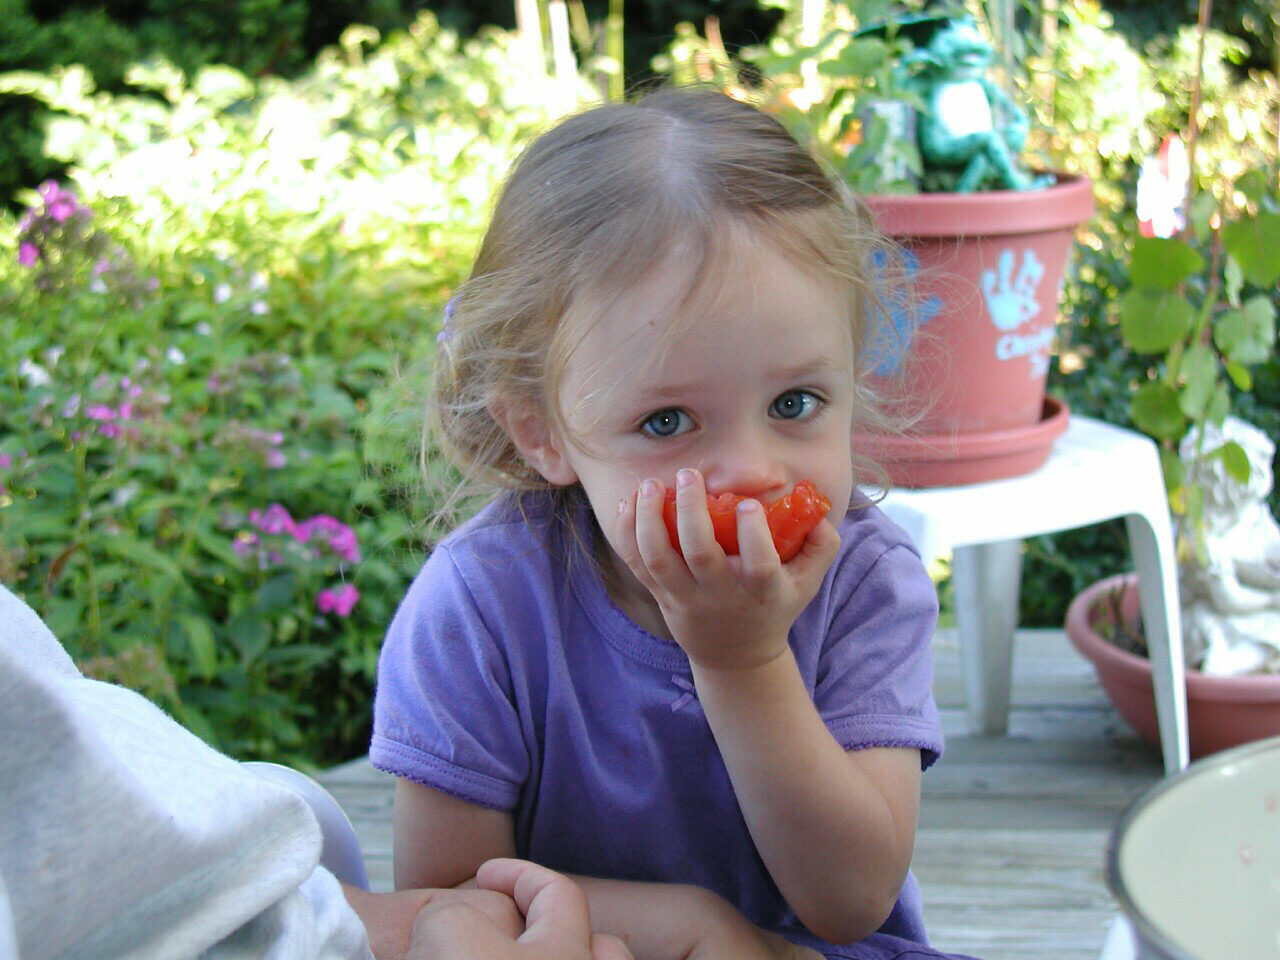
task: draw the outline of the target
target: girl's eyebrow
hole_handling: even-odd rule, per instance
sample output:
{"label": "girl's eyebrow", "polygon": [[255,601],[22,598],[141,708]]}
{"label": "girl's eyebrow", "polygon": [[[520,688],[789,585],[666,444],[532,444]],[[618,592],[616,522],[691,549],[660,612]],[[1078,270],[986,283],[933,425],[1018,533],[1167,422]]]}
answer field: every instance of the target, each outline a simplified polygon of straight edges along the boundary
{"label": "girl's eyebrow", "polygon": [[[810,378],[836,375],[844,377],[849,373],[847,365],[832,357],[821,355],[796,364],[766,369],[764,379],[768,382],[776,382],[781,384],[802,383]],[[635,398],[637,406],[657,408],[665,404],[673,404],[705,387],[705,382],[700,380],[677,383],[646,384]]]}

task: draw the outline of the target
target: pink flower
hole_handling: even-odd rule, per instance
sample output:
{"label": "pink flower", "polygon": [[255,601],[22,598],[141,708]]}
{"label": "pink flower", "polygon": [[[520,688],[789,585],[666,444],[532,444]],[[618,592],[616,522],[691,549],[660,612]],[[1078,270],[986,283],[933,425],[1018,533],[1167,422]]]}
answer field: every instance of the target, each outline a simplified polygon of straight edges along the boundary
{"label": "pink flower", "polygon": [[63,223],[75,213],[76,203],[69,195],[63,194],[49,203],[47,208],[50,215],[56,223]]}
{"label": "pink flower", "polygon": [[18,259],[21,266],[28,268],[34,266],[40,259],[40,249],[30,242],[24,242],[20,244]]}
{"label": "pink flower", "polygon": [[0,453],[0,469],[8,469],[12,464],[13,460],[10,454],[6,453]]}
{"label": "pink flower", "polygon": [[317,597],[317,608],[322,613],[333,613],[340,617],[345,618],[349,616],[359,598],[359,592],[353,584],[343,584],[335,590],[321,590]]}
{"label": "pink flower", "polygon": [[109,406],[102,404],[95,404],[86,409],[85,414],[89,419],[102,422],[109,422],[115,420],[117,416],[116,410]]}
{"label": "pink flower", "polygon": [[249,511],[249,521],[259,528],[263,533],[276,534],[286,533],[292,536],[300,542],[305,543],[307,539],[306,534],[302,532],[285,507],[279,504],[272,504],[264,512],[256,509]]}
{"label": "pink flower", "polygon": [[113,423],[102,423],[98,429],[98,432],[105,437],[116,438],[121,435],[121,430],[119,426]]}
{"label": "pink flower", "polygon": [[357,536],[352,528],[342,523],[332,516],[324,515],[316,515],[301,524],[299,528],[299,540],[304,543],[309,541],[313,536],[329,545],[332,550],[344,561],[350,563],[358,563],[361,559]]}

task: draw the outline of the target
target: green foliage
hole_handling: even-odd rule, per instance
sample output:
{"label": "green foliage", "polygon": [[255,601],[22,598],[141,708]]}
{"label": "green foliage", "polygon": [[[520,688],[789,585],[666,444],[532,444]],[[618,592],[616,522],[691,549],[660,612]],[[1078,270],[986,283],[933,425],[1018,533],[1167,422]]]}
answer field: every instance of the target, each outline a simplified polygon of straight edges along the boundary
{"label": "green foliage", "polygon": [[87,671],[140,687],[203,737],[234,754],[306,765],[336,762],[366,749],[376,653],[386,626],[421,558],[426,512],[417,465],[421,376],[413,372],[433,341],[439,309],[465,274],[486,217],[489,199],[517,144],[548,120],[508,58],[509,36],[491,32],[465,43],[427,16],[382,43],[372,30],[352,30],[297,81],[252,80],[228,68],[205,68],[191,79],[163,63],[131,68],[135,95],[102,94],[80,68],[0,76],[0,87],[36,97],[54,112],[49,149],[73,168],[74,191],[52,183],[24,196],[24,217],[0,217],[0,575],[41,613]]}
{"label": "green foliage", "polygon": [[[1194,486],[1188,484],[1176,448],[1192,424],[1221,423],[1232,408],[1232,387],[1243,392],[1252,388],[1251,366],[1272,357],[1276,340],[1276,288],[1280,275],[1280,206],[1265,177],[1250,175],[1229,192],[1246,203],[1237,210],[1221,207],[1210,198],[1193,209],[1193,229],[1174,239],[1142,238],[1136,241],[1129,268],[1132,287],[1122,300],[1120,328],[1126,343],[1138,353],[1159,355],[1156,376],[1140,384],[1132,400],[1131,415],[1136,425],[1163,443],[1165,474],[1174,511],[1188,516],[1193,532],[1202,524],[1202,502]],[[1221,457],[1230,473],[1245,483],[1248,476],[1248,461],[1234,441],[1209,454]]]}
{"label": "green foliage", "polygon": [[[58,4],[56,12],[35,0],[0,0],[0,70],[49,70],[58,66],[83,65],[100,89],[116,93],[124,92],[127,68],[143,59],[162,58],[190,74],[211,63],[227,64],[251,76],[273,74],[292,77],[308,67],[313,56],[325,45],[333,43],[347,25],[356,21],[387,29],[407,25],[413,5],[396,0],[363,3],[352,0],[116,0],[104,4],[77,0]],[[0,100],[0,198],[10,202],[16,190],[63,169],[45,162],[39,142],[40,115],[28,98],[7,95]]]}

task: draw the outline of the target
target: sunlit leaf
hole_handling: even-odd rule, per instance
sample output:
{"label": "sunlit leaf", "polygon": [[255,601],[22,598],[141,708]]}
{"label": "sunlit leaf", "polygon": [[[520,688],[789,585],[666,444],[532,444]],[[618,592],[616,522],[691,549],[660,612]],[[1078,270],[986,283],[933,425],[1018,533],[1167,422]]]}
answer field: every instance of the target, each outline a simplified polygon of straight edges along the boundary
{"label": "sunlit leaf", "polygon": [[1130,278],[1136,286],[1156,290],[1172,290],[1204,266],[1203,257],[1186,243],[1173,238],[1143,237],[1136,240],[1130,264]]}
{"label": "sunlit leaf", "polygon": [[1217,212],[1217,201],[1211,193],[1197,193],[1193,198],[1191,204],[1189,221],[1196,239],[1203,243],[1211,236],[1213,215]]}
{"label": "sunlit leaf", "polygon": [[1244,195],[1251,204],[1258,204],[1266,194],[1268,189],[1268,181],[1266,175],[1260,170],[1254,169],[1246,172],[1235,181],[1234,190]]}
{"label": "sunlit leaf", "polygon": [[1275,307],[1269,297],[1259,295],[1251,298],[1239,309],[1231,309],[1223,313],[1214,324],[1213,335],[1215,345],[1233,363],[1246,365],[1264,362],[1271,356],[1275,339]]}
{"label": "sunlit leaf", "polygon": [[1195,419],[1202,415],[1212,396],[1217,377],[1217,360],[1212,350],[1201,344],[1195,344],[1187,352],[1183,360],[1181,370],[1185,385],[1179,394],[1179,407],[1188,418]]}
{"label": "sunlit leaf", "polygon": [[1243,485],[1248,483],[1251,471],[1248,455],[1236,441],[1228,441],[1215,454],[1221,458],[1229,476],[1237,482]]}
{"label": "sunlit leaf", "polygon": [[1234,306],[1240,306],[1241,302],[1240,295],[1244,285],[1244,275],[1239,265],[1234,258],[1226,257],[1224,269],[1224,284],[1228,302]]}
{"label": "sunlit leaf", "polygon": [[1246,278],[1252,283],[1262,287],[1271,287],[1280,277],[1280,213],[1263,213],[1255,217],[1246,217],[1226,225],[1222,231],[1223,244],[1229,256],[1237,261]]}
{"label": "sunlit leaf", "polygon": [[1228,386],[1225,381],[1219,381],[1215,387],[1213,395],[1205,411],[1205,420],[1217,426],[1221,426],[1230,412],[1231,406],[1231,400]]}
{"label": "sunlit leaf", "polygon": [[1126,342],[1139,353],[1161,353],[1186,336],[1192,328],[1194,315],[1193,307],[1186,299],[1174,292],[1143,289],[1133,289],[1126,294],[1121,306],[1121,327]]}
{"label": "sunlit leaf", "polygon": [[1227,375],[1235,386],[1239,389],[1246,392],[1252,390],[1252,377],[1248,369],[1233,362],[1229,361],[1224,364]]}

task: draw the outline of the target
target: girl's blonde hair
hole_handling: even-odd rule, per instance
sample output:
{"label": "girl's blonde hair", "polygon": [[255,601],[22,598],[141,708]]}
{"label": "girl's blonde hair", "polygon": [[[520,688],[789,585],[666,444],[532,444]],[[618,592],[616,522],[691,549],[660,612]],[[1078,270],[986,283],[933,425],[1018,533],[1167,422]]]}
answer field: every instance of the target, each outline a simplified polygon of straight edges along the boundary
{"label": "girl's blonde hair", "polygon": [[[681,240],[702,254],[690,298],[726,251],[724,236],[746,234],[770,243],[803,268],[835,279],[846,291],[858,376],[857,429],[885,429],[884,417],[866,380],[865,350],[884,314],[880,293],[895,251],[883,242],[863,207],[843,184],[827,174],[776,119],[717,91],[690,87],[662,89],[635,102],[600,105],[562,121],[528,145],[508,177],[471,274],[450,305],[436,360],[427,432],[464,476],[436,518],[447,523],[458,503],[484,486],[524,491],[553,489],[523,458],[490,411],[493,403],[529,404],[562,429],[565,422],[558,403],[560,378],[583,328],[577,317],[609,292],[620,293],[645,276]],[[872,463],[857,464],[879,481],[884,477]]]}

